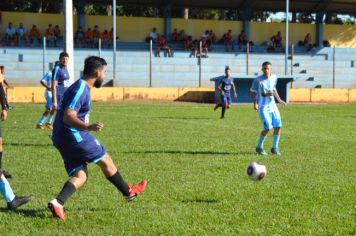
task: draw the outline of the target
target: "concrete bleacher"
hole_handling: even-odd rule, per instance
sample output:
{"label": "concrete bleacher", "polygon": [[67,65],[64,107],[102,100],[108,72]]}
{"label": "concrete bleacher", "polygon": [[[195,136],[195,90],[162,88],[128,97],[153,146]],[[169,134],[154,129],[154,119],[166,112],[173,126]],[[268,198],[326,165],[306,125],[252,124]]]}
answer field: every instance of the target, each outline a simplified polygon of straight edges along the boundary
{"label": "concrete bleacher", "polygon": [[[208,58],[202,58],[200,67],[198,58],[189,57],[190,53],[180,50],[175,50],[173,58],[165,57],[152,57],[152,71],[151,82],[153,87],[199,87],[199,77],[201,73],[201,86],[211,88],[215,85],[209,79],[223,74],[225,65],[230,65],[234,76],[246,75],[246,55],[243,51],[227,52],[216,50],[211,51]],[[43,73],[43,51],[39,48],[4,47],[0,49],[0,65],[4,65],[6,69],[5,74],[10,84],[14,86],[40,86],[39,82]],[[297,52],[293,59],[293,74],[300,78],[292,84],[293,88],[312,88],[316,87],[331,88],[333,84],[333,55],[332,48],[323,48],[309,53]],[[116,78],[113,82],[114,86],[129,87],[148,87],[150,83],[150,66],[149,43],[144,43],[140,49],[131,45],[135,50],[129,49],[126,43],[118,47],[116,62]],[[337,88],[356,88],[356,49],[337,49],[336,57],[335,84]],[[258,49],[249,55],[249,75],[256,75],[260,73],[261,62],[268,60],[273,64],[273,72],[279,75],[284,75],[284,53],[267,53]],[[75,78],[79,78],[83,67],[84,59],[90,55],[99,55],[99,49],[74,49]],[[106,80],[109,81],[113,76],[113,52],[104,48],[100,53],[108,61],[108,66]],[[46,52],[46,71],[50,62],[57,61],[61,48],[48,48]],[[289,59],[289,74],[291,63]]]}

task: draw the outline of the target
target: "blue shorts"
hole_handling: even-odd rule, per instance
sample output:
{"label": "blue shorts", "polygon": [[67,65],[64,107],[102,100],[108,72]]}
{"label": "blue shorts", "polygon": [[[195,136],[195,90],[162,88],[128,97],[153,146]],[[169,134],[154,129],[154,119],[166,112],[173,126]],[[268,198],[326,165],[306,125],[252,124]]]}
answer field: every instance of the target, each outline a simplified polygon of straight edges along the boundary
{"label": "blue shorts", "polygon": [[52,92],[47,90],[47,88],[45,92],[46,106],[45,104],[46,109],[47,109],[51,110],[52,108]]}
{"label": "blue shorts", "polygon": [[106,152],[103,146],[91,135],[81,142],[77,144],[64,144],[66,143],[58,144],[54,144],[59,151],[61,155],[64,162],[65,168],[68,174],[68,176],[72,176],[75,172],[83,168],[89,163],[97,163],[105,157]]}
{"label": "blue shorts", "polygon": [[259,110],[259,114],[261,121],[263,125],[263,129],[266,130],[270,130],[268,129],[282,127],[282,123],[279,111],[278,109],[274,109],[274,111],[269,111],[266,109],[262,109],[264,110]]}
{"label": "blue shorts", "polygon": [[221,95],[221,100],[225,105],[226,103],[230,105],[231,103],[231,96]]}

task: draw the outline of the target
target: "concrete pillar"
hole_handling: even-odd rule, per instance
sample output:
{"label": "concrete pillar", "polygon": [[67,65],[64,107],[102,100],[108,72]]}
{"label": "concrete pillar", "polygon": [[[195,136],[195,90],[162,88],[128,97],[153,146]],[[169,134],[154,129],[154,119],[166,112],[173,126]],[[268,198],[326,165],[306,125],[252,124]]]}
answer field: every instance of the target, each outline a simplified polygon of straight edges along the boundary
{"label": "concrete pillar", "polygon": [[250,41],[250,21],[252,13],[252,11],[250,7],[246,7],[243,11],[243,29],[245,32],[247,41]]}
{"label": "concrete pillar", "polygon": [[84,8],[85,4],[85,0],[79,0],[78,4],[76,5],[76,9],[78,13],[78,28],[81,27],[85,32],[85,27],[84,29],[85,23],[85,13]]}
{"label": "concrete pillar", "polygon": [[164,8],[164,26],[164,34],[167,41],[170,41],[171,39],[171,4],[169,1],[166,6]]}
{"label": "concrete pillar", "polygon": [[316,18],[316,43],[318,46],[319,47],[323,47],[323,34],[324,22],[323,20],[324,16],[324,12],[320,11],[322,12],[318,12]]}

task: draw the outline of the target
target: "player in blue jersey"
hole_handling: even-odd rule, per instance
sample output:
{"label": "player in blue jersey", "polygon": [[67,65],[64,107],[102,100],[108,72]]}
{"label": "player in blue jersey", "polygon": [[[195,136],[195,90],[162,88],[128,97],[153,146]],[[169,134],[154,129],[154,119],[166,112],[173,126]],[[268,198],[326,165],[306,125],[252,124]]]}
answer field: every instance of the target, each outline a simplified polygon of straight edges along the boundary
{"label": "player in blue jersey", "polygon": [[237,96],[236,89],[234,84],[234,80],[231,76],[231,71],[228,65],[225,68],[225,76],[219,83],[218,88],[220,92],[221,96],[221,100],[222,104],[218,102],[214,108],[215,111],[216,109],[217,111],[218,107],[222,107],[221,115],[221,119],[223,119],[225,114],[226,109],[229,109],[231,105],[231,88],[233,89],[234,95],[236,98]]}
{"label": "player in blue jersey", "polygon": [[69,73],[67,69],[67,65],[69,60],[69,54],[65,52],[61,52],[59,56],[59,62],[58,66],[56,66],[52,72],[52,83],[51,87],[52,95],[52,106],[53,112],[56,112],[59,107],[60,107],[61,101],[65,91],[66,91],[70,84],[70,78]]}
{"label": "player in blue jersey", "polygon": [[54,64],[50,64],[50,66],[49,70],[43,77],[40,82],[42,86],[46,87],[45,94],[45,98],[46,102],[45,107],[45,111],[42,115],[36,126],[37,129],[44,129],[43,123],[46,121],[47,115],[48,117],[46,124],[45,124],[47,128],[52,129],[53,129],[52,125],[53,115],[54,117],[54,112],[52,109],[52,92],[51,88],[52,80],[52,70],[58,65],[58,61],[57,60]]}
{"label": "player in blue jersey", "polygon": [[142,180],[138,185],[130,185],[125,182],[118,171],[111,157],[97,139],[91,135],[89,131],[100,131],[104,128],[104,124],[100,122],[89,124],[89,116],[91,108],[91,102],[90,91],[92,87],[100,88],[104,78],[107,64],[105,60],[99,57],[91,56],[86,59],[84,64],[83,78],[78,80],[72,85],[68,89],[64,94],[61,106],[56,115],[52,136],[53,144],[59,151],[63,159],[65,168],[70,178],[64,185],[57,197],[48,203],[48,207],[51,211],[54,217],[65,220],[64,205],[67,200],[74,192],[82,187],[87,180],[87,163],[95,163],[99,166],[106,177],[124,196],[126,200],[130,201],[136,198],[136,196],[144,191],[148,181]]}
{"label": "player in blue jersey", "polygon": [[279,95],[276,88],[277,82],[277,78],[275,74],[271,74],[272,70],[272,66],[270,62],[264,62],[262,65],[262,70],[263,74],[255,78],[250,89],[252,100],[253,98],[254,109],[258,111],[261,121],[263,125],[263,129],[260,134],[259,140],[256,148],[256,152],[261,155],[267,155],[267,152],[263,148],[264,142],[268,133],[271,128],[274,128],[273,140],[273,144],[271,150],[272,154],[281,155],[278,148],[281,132],[282,123],[280,114],[274,98],[276,98],[280,104],[286,105],[285,101],[282,100]]}

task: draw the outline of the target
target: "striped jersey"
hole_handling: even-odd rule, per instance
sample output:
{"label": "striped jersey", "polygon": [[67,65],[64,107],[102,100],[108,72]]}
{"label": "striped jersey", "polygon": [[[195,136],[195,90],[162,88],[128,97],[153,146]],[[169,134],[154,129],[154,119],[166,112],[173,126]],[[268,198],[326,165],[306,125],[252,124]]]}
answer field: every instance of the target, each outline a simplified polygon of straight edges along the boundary
{"label": "striped jersey", "polygon": [[47,86],[51,87],[52,77],[52,72],[48,71],[48,73],[47,71],[43,77],[42,77],[41,81],[43,81]]}
{"label": "striped jersey", "polygon": [[90,136],[89,132],[85,130],[79,130],[64,123],[63,120],[64,113],[66,109],[71,109],[77,111],[77,118],[78,118],[89,125],[89,117],[91,108],[91,104],[90,89],[85,81],[79,78],[74,84],[70,86],[64,94],[62,101],[61,109],[59,109],[56,115],[52,136],[52,139],[55,144],[75,144],[80,143],[88,137],[86,136]]}
{"label": "striped jersey", "polygon": [[[250,89],[250,91],[256,94],[256,100],[258,104],[259,108],[259,110],[266,110],[271,112],[277,109],[273,93],[273,91],[276,87],[277,81],[277,76],[273,74],[271,74],[269,78],[266,78],[263,74],[254,79],[254,80]],[[266,97],[262,96],[262,92],[267,93],[272,93],[272,95]]]}

